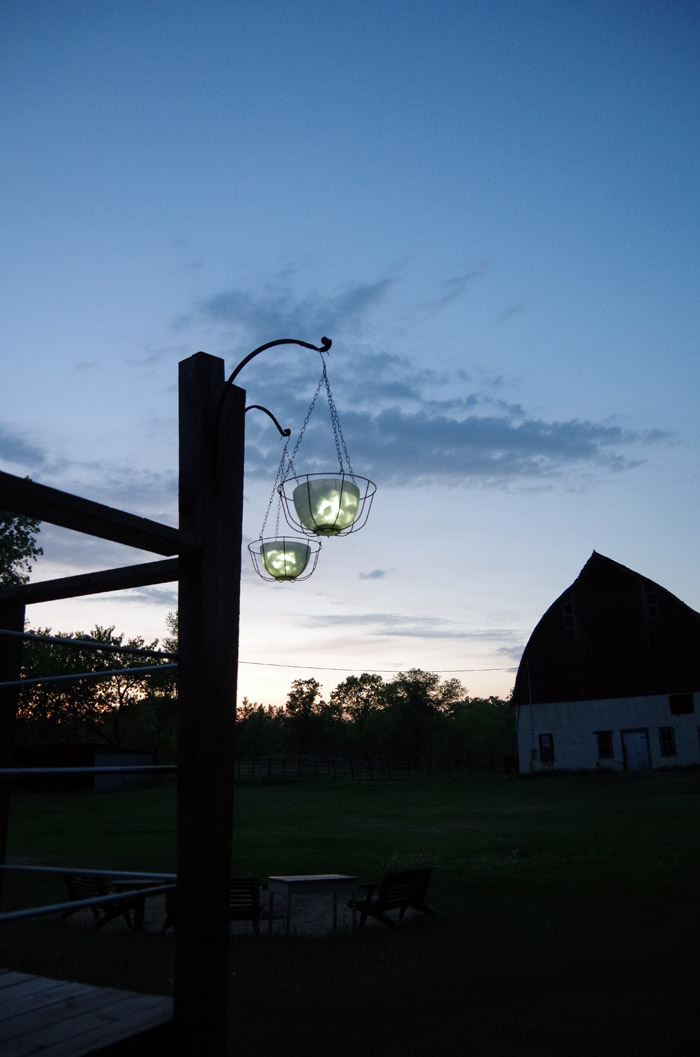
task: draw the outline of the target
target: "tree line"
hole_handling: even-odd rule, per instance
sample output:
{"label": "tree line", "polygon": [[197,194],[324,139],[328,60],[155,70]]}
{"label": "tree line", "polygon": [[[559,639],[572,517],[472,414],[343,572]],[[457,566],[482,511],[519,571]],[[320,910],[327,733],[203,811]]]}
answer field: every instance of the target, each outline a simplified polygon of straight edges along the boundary
{"label": "tree line", "polygon": [[[178,641],[173,637],[147,642],[141,637],[127,639],[113,627],[97,626],[89,632],[53,632],[48,628],[28,629],[28,633],[38,637],[25,639],[22,656],[22,678],[31,679],[115,670],[119,671],[153,665],[152,671],[118,674],[102,679],[80,678],[30,685],[20,691],[16,725],[16,740],[24,744],[59,744],[88,742],[151,753],[156,764],[174,759],[176,724],[176,674],[171,668],[158,672],[159,662],[133,652],[138,649],[176,651]],[[68,645],[52,639],[65,639],[76,644]],[[95,649],[99,644],[110,647],[109,651]]]}
{"label": "tree line", "polygon": [[[293,680],[284,706],[261,705],[244,698],[237,710],[235,751],[238,756],[326,756],[467,753],[511,754],[514,744],[514,715],[508,702],[498,698],[470,698],[457,679],[441,680],[437,674],[413,668],[386,681],[379,674],[350,675],[324,699],[320,682],[313,678]],[[21,690],[16,729],[18,743],[47,744],[90,742],[151,753],[157,763],[174,760],[176,740],[176,677],[171,669],[159,673],[157,660],[152,672],[116,675],[99,681],[85,678],[31,685]],[[126,639],[113,628],[96,626],[91,632],[56,633],[44,628],[31,633],[42,637],[25,641],[21,676],[30,678],[142,667],[146,659],[129,651],[137,649],[176,651],[175,636],[147,643],[140,637]],[[64,637],[77,643],[73,648],[51,640]],[[96,651],[91,643],[114,646],[110,652]],[[177,625],[173,614],[168,617],[172,630]]]}
{"label": "tree line", "polygon": [[438,674],[415,668],[397,674],[387,682],[376,672],[349,676],[324,699],[319,682],[313,678],[294,680],[283,708],[251,704],[245,697],[238,710],[236,752],[241,755],[313,755],[334,756],[371,755],[438,755],[446,753],[484,753],[508,755],[514,751],[515,734],[514,715],[509,702],[496,697],[470,698],[458,679],[441,680]]}
{"label": "tree line", "polygon": [[[320,682],[313,678],[293,680],[284,707],[266,706],[243,699],[237,708],[235,753],[246,756],[327,756],[468,753],[511,754],[515,748],[514,712],[507,701],[496,697],[470,698],[459,680],[414,668],[385,681],[379,673],[364,673],[347,677],[324,699]],[[176,677],[171,670],[159,672],[155,660],[153,672],[118,675],[98,681],[85,678],[28,686],[21,691],[17,720],[17,741],[27,744],[94,742],[151,753],[156,763],[174,760],[176,739]],[[23,646],[22,674],[26,679],[143,666],[144,658],[130,651],[141,649],[177,652],[177,615],[171,612],[166,619],[168,636],[147,644],[141,637],[127,639],[113,627],[96,626],[91,632],[59,632],[38,628]],[[32,561],[43,554],[35,539],[41,527],[36,520],[0,511],[0,586],[28,581]],[[74,647],[50,641],[52,637],[74,640]],[[110,645],[110,652],[96,651],[91,644]]]}

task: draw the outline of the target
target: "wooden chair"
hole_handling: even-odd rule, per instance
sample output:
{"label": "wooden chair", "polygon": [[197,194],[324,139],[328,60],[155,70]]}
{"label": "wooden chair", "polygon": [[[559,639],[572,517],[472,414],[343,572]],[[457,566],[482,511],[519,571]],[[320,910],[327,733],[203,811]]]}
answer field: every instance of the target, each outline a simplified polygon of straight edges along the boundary
{"label": "wooden chair", "polygon": [[[71,901],[76,901],[110,895],[108,887],[104,878],[99,875],[80,873],[65,873],[63,877]],[[134,927],[131,915],[133,907],[133,901],[126,900],[122,901],[117,900],[99,904],[94,904],[87,908],[91,911],[95,920],[92,928],[96,929],[117,918],[123,917],[130,929]],[[65,918],[84,908],[76,907],[64,911],[61,916]]]}
{"label": "wooden chair", "polygon": [[387,915],[387,911],[399,910],[399,920],[403,919],[405,913],[408,908],[433,916],[434,912],[424,901],[433,868],[424,868],[386,873],[380,883],[360,885],[366,895],[355,904],[360,913],[359,926],[365,925],[367,917],[372,917],[392,927],[397,924]]}
{"label": "wooden chair", "polygon": [[259,926],[262,909],[260,897],[261,885],[257,878],[233,878],[230,883],[229,894],[229,921],[251,921],[254,935],[259,935]]}
{"label": "wooden chair", "polygon": [[[250,921],[255,935],[259,935],[259,927],[262,910],[260,895],[261,885],[257,878],[240,877],[231,879],[229,891],[229,921]],[[165,894],[165,906],[166,916],[161,932],[165,933],[176,922],[177,898],[176,890],[174,889]]]}

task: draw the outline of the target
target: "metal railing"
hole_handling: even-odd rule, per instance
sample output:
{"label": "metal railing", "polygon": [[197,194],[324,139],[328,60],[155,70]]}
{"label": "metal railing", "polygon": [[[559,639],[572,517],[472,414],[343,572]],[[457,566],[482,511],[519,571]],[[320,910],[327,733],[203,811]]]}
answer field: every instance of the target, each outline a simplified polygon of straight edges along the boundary
{"label": "metal railing", "polygon": [[[118,903],[129,899],[144,898],[168,892],[175,889],[176,875],[168,873],[149,873],[130,871],[122,871],[75,867],[57,867],[20,864],[0,864],[0,870],[7,872],[23,872],[36,874],[71,875],[87,875],[91,877],[98,877],[114,883],[122,882],[127,885],[129,881],[139,882],[139,887],[133,889],[125,888],[118,892],[105,894],[78,900],[70,900],[0,913],[0,923],[10,921],[100,906],[110,903]],[[158,884],[162,881],[168,882],[164,884]]]}

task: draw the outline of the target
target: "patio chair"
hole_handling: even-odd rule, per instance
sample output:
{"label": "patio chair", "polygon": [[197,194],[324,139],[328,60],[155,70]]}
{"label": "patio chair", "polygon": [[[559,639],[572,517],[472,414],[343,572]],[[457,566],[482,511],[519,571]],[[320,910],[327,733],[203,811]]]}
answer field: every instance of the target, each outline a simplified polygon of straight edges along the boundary
{"label": "patio chair", "polygon": [[[111,895],[104,877],[87,873],[67,873],[63,875],[70,901],[77,901]],[[97,929],[120,917],[124,918],[129,928],[133,929],[134,924],[130,915],[134,905],[133,900],[117,900],[99,904],[93,904],[87,908],[78,907],[66,909],[61,916],[66,918],[82,909],[89,909],[95,920],[92,928]]]}
{"label": "patio chair", "polygon": [[359,927],[364,925],[368,917],[374,918],[393,928],[397,923],[387,915],[387,911],[399,909],[399,920],[403,919],[406,910],[410,908],[435,917],[434,911],[424,901],[433,868],[425,868],[402,871],[387,872],[379,883],[359,885],[365,894],[355,905],[360,913]]}
{"label": "patio chair", "polygon": [[[261,885],[258,878],[239,877],[231,879],[229,891],[229,921],[251,921],[253,934],[258,935],[262,908],[260,896]],[[161,930],[163,934],[171,927],[175,925],[177,908],[177,893],[175,888],[165,893],[165,919]]]}

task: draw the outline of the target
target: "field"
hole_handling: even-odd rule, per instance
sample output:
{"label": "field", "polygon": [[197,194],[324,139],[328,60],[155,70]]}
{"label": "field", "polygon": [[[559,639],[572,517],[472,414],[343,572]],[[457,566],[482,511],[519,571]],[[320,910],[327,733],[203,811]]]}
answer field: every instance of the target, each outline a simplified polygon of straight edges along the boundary
{"label": "field", "polygon": [[[700,917],[700,771],[633,776],[601,775],[339,782],[238,786],[236,792],[233,871],[266,877],[272,873],[347,872],[371,881],[388,868],[427,863],[435,869],[428,900],[440,916],[413,921],[396,930],[377,928],[326,937],[235,937],[232,941],[231,992],[234,1052],[242,1057],[345,1055],[421,1057],[475,1053],[489,1057],[694,1054],[697,1050]],[[15,796],[10,837],[10,861],[172,872],[174,865],[174,795],[166,783],[146,792]],[[83,930],[53,917],[5,925],[0,932],[0,966],[165,994],[172,988],[172,936]],[[55,882],[14,877],[7,881],[5,908],[63,896]]]}

